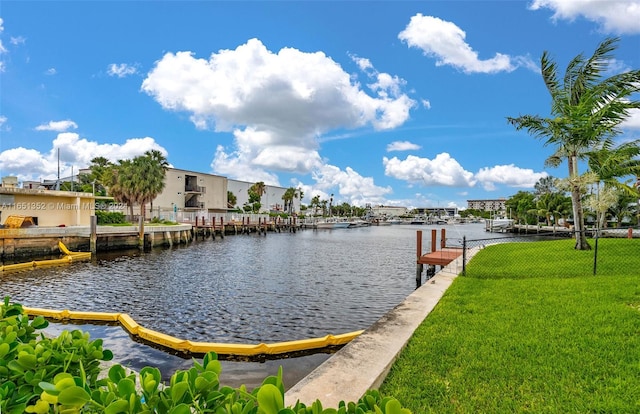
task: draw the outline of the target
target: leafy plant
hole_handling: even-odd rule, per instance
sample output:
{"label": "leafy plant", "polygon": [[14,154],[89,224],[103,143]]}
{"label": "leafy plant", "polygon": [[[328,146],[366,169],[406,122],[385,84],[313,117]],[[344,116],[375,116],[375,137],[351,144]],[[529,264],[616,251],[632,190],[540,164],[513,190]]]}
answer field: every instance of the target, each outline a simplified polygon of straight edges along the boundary
{"label": "leafy plant", "polygon": [[91,340],[88,333],[78,330],[62,332],[57,338],[49,339],[35,332],[49,324],[42,316],[30,320],[20,304],[10,304],[8,296],[0,307],[0,413],[33,413],[37,414],[56,413],[103,413],[107,414],[128,413],[189,414],[195,413],[244,414],[411,414],[395,398],[381,396],[378,391],[369,391],[356,403],[340,403],[338,409],[324,408],[319,400],[308,407],[299,402],[292,407],[284,407],[284,388],[281,368],[276,376],[267,376],[260,386],[249,392],[244,385],[237,388],[220,385],[221,365],[215,352],[206,353],[201,362],[194,360],[192,368],[175,371],[167,384],[163,383],[158,368],[144,367],[139,373],[129,372],[119,364],[112,365],[105,378],[100,378],[100,362],[112,359],[112,352],[102,349],[102,339]]}

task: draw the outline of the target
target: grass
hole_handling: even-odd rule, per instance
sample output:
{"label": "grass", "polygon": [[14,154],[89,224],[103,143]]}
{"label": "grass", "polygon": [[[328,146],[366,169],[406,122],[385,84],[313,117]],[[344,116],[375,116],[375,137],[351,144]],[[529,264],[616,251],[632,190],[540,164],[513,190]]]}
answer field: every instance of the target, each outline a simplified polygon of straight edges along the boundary
{"label": "grass", "polygon": [[431,314],[423,322],[397,360],[380,390],[384,394],[394,396],[415,413],[621,413],[640,412],[640,240],[616,239],[599,239],[597,276],[593,276],[593,252],[575,251],[571,240],[503,244],[490,246],[479,252],[467,267],[467,276],[457,278]]}

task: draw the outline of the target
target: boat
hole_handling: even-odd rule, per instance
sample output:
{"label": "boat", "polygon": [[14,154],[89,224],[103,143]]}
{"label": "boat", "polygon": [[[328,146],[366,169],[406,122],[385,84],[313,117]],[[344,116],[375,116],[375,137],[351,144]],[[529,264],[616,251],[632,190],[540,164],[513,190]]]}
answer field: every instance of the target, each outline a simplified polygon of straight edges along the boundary
{"label": "boat", "polygon": [[514,219],[500,218],[495,219],[485,220],[485,230],[490,232],[497,231],[505,231],[512,228],[514,223]]}
{"label": "boat", "polygon": [[350,221],[348,221],[348,226],[349,228],[360,227],[368,226],[371,224],[370,223],[364,220],[360,219],[354,219]]}
{"label": "boat", "polygon": [[335,219],[326,219],[328,220],[324,220],[316,222],[313,227],[317,229],[331,229],[344,228],[348,228],[350,224],[348,221],[339,221]]}
{"label": "boat", "polygon": [[416,216],[411,219],[409,223],[413,225],[421,225],[426,223],[426,219],[425,218],[420,216]]}
{"label": "boat", "polygon": [[393,225],[400,224],[404,224],[405,222],[404,220],[397,218],[391,218],[393,219],[389,219],[385,220],[385,222]]}

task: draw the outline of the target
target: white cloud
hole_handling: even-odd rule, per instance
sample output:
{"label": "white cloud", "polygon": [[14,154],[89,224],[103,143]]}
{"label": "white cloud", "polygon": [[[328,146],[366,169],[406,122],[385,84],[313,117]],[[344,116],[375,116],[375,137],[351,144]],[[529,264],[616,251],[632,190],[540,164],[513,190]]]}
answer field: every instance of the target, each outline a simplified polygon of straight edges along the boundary
{"label": "white cloud", "polygon": [[21,45],[26,43],[26,38],[25,38],[21,36],[16,36],[18,37],[10,37],[10,43],[13,45]]}
{"label": "white cloud", "polygon": [[370,96],[334,61],[321,52],[309,53],[286,47],[275,53],[270,51],[257,39],[252,39],[233,50],[222,50],[211,54],[208,60],[195,58],[191,52],[166,53],[143,82],[142,89],[167,110],[188,112],[195,127],[202,129],[209,128],[223,132],[234,132],[236,149],[219,148],[211,165],[216,172],[237,176],[239,171],[252,171],[263,177],[267,170],[307,173],[320,165],[320,158],[318,154],[319,138],[329,131],[364,127],[369,125],[376,129],[390,129],[401,125],[406,121],[415,102],[402,92],[403,80],[391,75],[377,72],[368,60],[358,58],[359,64],[373,81],[369,86],[375,96]]}
{"label": "white cloud", "polygon": [[532,67],[531,59],[522,56],[512,57],[497,52],[493,58],[484,60],[479,59],[478,54],[465,42],[466,34],[463,30],[453,23],[431,16],[425,16],[419,13],[412,17],[405,29],[398,34],[398,38],[406,43],[410,47],[415,47],[421,49],[425,55],[436,58],[436,66],[450,65],[457,68],[466,73],[486,73],[511,72],[519,66]]}
{"label": "white cloud", "polygon": [[135,65],[130,65],[125,63],[119,64],[112,63],[108,66],[107,71],[108,75],[115,76],[119,78],[123,78],[127,76],[132,75],[137,73],[137,69]]}
{"label": "white cloud", "polygon": [[121,159],[130,159],[152,149],[158,150],[167,157],[167,151],[150,137],[129,139],[123,144],[102,144],[82,138],[78,134],[69,132],[59,133],[52,143],[52,148],[48,153],[44,154],[34,149],[29,149],[21,147],[11,149],[0,152],[0,169],[5,173],[18,176],[20,180],[54,179],[57,175],[58,161],[58,150],[59,148],[61,170],[68,176],[72,167],[76,171],[89,165],[92,158],[102,156],[114,162]]}
{"label": "white cloud", "polygon": [[408,141],[395,141],[387,145],[386,151],[388,152],[397,151],[403,151],[418,150],[422,147],[419,145],[415,144]]}
{"label": "white cloud", "polygon": [[475,177],[483,186],[485,190],[492,191],[496,189],[496,184],[500,184],[518,188],[533,188],[540,179],[549,175],[545,172],[535,172],[531,169],[526,169],[520,168],[512,164],[508,165],[500,165],[489,168],[489,167],[482,168],[476,173]]}
{"label": "white cloud", "polygon": [[0,115],[0,130],[5,130],[5,124],[6,124],[8,120],[6,116]]}
{"label": "white cloud", "polygon": [[343,170],[333,165],[324,165],[312,174],[315,181],[315,185],[308,187],[308,193],[305,189],[305,196],[310,198],[316,195],[320,195],[322,199],[329,199],[329,193],[332,189],[338,187],[338,192],[333,196],[336,203],[346,202],[352,205],[364,207],[367,203],[372,204],[380,204],[385,202],[385,196],[393,192],[392,187],[381,187],[376,185],[372,177],[364,177],[348,166]]}
{"label": "white cloud", "polygon": [[57,74],[57,70],[54,68],[50,68],[45,71],[45,75],[53,76],[53,75]]}
{"label": "white cloud", "polygon": [[[0,39],[0,55],[1,55],[7,52],[7,51],[2,42],[2,39]],[[2,60],[0,60],[0,72],[4,72],[5,68],[5,62]],[[1,35],[4,30],[3,24],[3,20],[1,17],[0,19],[0,33]]]}
{"label": "white cloud", "polygon": [[467,171],[453,158],[447,153],[440,153],[432,160],[410,155],[404,161],[395,157],[390,159],[384,157],[385,175],[413,184],[425,186],[473,187],[479,182],[487,192],[495,190],[497,184],[520,188],[532,188],[539,179],[548,175],[546,172],[534,172],[533,170],[520,168],[512,164],[481,168],[476,174]]}
{"label": "white cloud", "polygon": [[406,160],[401,160],[396,157],[390,159],[383,157],[383,164],[385,167],[385,175],[398,179],[426,186],[441,186],[464,187],[470,187],[476,185],[476,180],[471,172],[467,171],[453,158],[447,153],[440,153],[432,160],[411,155],[407,156]]}
{"label": "white cloud", "polygon": [[620,126],[623,128],[632,129],[640,129],[640,109],[632,109],[629,111],[629,115],[627,118],[624,122],[622,122]]}
{"label": "white cloud", "polygon": [[599,24],[602,31],[607,33],[624,34],[635,34],[640,33],[640,0],[610,0],[606,1],[598,0],[582,0],[578,1],[556,0],[533,0],[530,9],[534,10],[538,10],[542,8],[547,8],[553,10],[553,20],[563,19],[572,21],[578,17],[583,17]]}
{"label": "white cloud", "polygon": [[38,125],[35,129],[38,131],[51,131],[62,132],[66,131],[70,129],[77,129],[77,124],[70,120],[64,120],[62,121],[51,121],[47,124]]}
{"label": "white cloud", "polygon": [[43,178],[54,178],[57,170],[57,164],[53,161],[45,157],[40,153],[33,149],[27,149],[22,147],[18,147],[0,152],[0,170],[10,175],[15,175],[22,179],[31,179],[35,177],[43,176]]}

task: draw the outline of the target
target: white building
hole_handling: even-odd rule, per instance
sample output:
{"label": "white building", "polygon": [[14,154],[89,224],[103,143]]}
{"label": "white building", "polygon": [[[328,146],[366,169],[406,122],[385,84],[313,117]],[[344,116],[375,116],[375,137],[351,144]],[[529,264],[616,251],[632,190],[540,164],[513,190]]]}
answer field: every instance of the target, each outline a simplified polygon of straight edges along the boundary
{"label": "white building", "polygon": [[408,214],[409,210],[408,208],[399,206],[385,206],[382,205],[378,206],[371,206],[371,214],[375,217],[399,217]]}
{"label": "white building", "polygon": [[199,213],[227,213],[227,181],[226,177],[211,174],[195,172],[181,169],[169,168],[166,172],[164,190],[153,200],[153,211],[147,217],[158,215],[156,211],[175,211]]}
{"label": "white building", "polygon": [[472,209],[486,211],[506,211],[506,198],[501,198],[499,199],[473,200],[467,200],[469,210]]}

